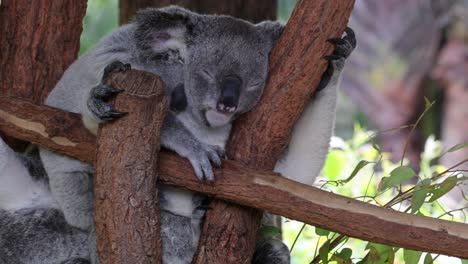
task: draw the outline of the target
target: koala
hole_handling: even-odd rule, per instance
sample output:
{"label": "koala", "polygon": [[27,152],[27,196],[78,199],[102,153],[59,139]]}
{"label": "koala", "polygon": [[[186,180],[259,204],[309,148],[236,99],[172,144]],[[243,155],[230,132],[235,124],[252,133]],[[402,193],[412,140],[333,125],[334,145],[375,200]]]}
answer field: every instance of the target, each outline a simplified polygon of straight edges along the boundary
{"label": "koala", "polygon": [[21,155],[14,152],[0,139],[0,179],[1,183],[0,188],[0,263],[11,264],[23,263],[46,264],[87,264],[89,258],[88,233],[82,230],[71,226],[66,222],[62,212],[58,209],[57,204],[49,191],[46,177],[37,153],[30,155]]}
{"label": "koala", "polygon": [[[93,49],[71,65],[46,100],[47,105],[68,111],[82,114],[84,125],[95,134],[99,123],[111,121],[125,114],[111,107],[109,99],[119,93],[118,89],[105,85],[104,82],[110,72],[125,70],[130,67],[159,75],[166,84],[166,92],[170,100],[170,108],[161,131],[161,145],[189,160],[199,180],[215,181],[212,165],[217,166],[221,164],[233,120],[253,108],[261,96],[267,75],[269,53],[283,30],[283,25],[277,22],[266,21],[255,25],[245,21],[227,16],[201,15],[173,6],[160,9],[147,9],[140,12],[132,23],[119,28],[106,37]],[[311,184],[323,165],[334,123],[338,79],[345,61],[355,46],[354,33],[349,29],[345,37],[330,40],[336,47],[332,55],[327,57],[330,63],[316,94],[293,130],[290,146],[276,166],[275,170],[292,179]],[[40,149],[40,156],[44,166],[52,200],[47,210],[55,210],[70,231],[85,233],[79,238],[87,240],[88,260],[97,264],[93,223],[93,169],[91,165],[52,152],[45,149]],[[162,187],[160,191],[161,219],[161,235],[163,243],[163,263],[190,263],[197,246],[201,225],[206,208],[206,198],[189,191],[171,187]],[[289,253],[286,246],[278,241],[263,241],[257,244],[266,252],[257,252],[253,263],[289,263]],[[15,210],[8,220],[22,219],[21,210]],[[76,261],[81,261],[81,254]]]}

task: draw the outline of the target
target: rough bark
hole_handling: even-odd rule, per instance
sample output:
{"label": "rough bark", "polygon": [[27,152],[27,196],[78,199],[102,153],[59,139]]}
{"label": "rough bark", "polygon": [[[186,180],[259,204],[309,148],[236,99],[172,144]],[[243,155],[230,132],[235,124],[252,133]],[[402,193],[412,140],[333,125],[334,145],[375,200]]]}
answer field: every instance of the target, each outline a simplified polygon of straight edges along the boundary
{"label": "rough bark", "polygon": [[89,131],[83,128],[83,123],[81,119],[81,115],[63,111],[47,106],[39,106],[21,99],[5,97],[0,97],[0,129],[4,134],[51,149],[62,154],[74,157],[89,163],[93,163],[95,158],[96,139]]}
{"label": "rough bark", "polygon": [[[328,38],[342,36],[355,1],[338,1],[299,1],[280,39],[276,45],[270,57],[269,76],[263,96],[258,105],[250,112],[240,118],[235,124],[227,149],[227,154],[230,159],[240,162],[253,168],[271,170],[287,145],[292,128],[299,117],[317,85],[326,67],[326,61],[322,59],[324,55],[330,53],[332,49],[331,45],[326,42]],[[208,211],[199,245],[199,252],[194,263],[250,263],[255,247],[256,233],[261,217],[261,212],[236,205],[227,205],[220,201],[215,201],[210,205],[214,208]]]}
{"label": "rough bark", "polygon": [[27,99],[37,104],[42,103],[68,66],[76,59],[79,48],[79,41],[82,28],[82,20],[86,10],[86,0],[60,0],[56,1],[42,0],[33,1],[25,0],[3,0],[0,10],[0,45],[1,49],[0,58],[0,93],[5,96],[20,97]]}
{"label": "rough bark", "polygon": [[94,192],[94,213],[97,237],[97,246],[100,259],[100,263],[161,263],[162,251],[160,235],[160,224],[157,179],[157,164],[160,145],[159,136],[168,105],[162,81],[153,74],[131,70],[126,73],[119,73],[112,75],[108,83],[114,87],[126,90],[115,99],[114,107],[120,111],[130,113],[122,118],[102,126],[99,131],[96,161],[96,170]]}
{"label": "rough bark", "polygon": [[[79,50],[79,41],[82,28],[82,20],[86,10],[86,0],[59,0],[55,1],[43,0],[32,1],[26,0],[3,0],[0,9],[0,92],[1,96],[21,97],[40,105],[62,75],[64,71],[76,58]],[[11,147],[19,151],[24,150],[28,143],[12,139],[5,138]]]}
{"label": "rough bark", "polygon": [[[468,258],[468,225],[464,224],[407,214],[374,206],[355,200],[330,193],[280,177],[275,173],[264,170],[254,170],[236,161],[225,161],[220,169],[214,170],[218,180],[213,184],[204,184],[197,179],[189,162],[173,153],[161,152],[159,158],[159,181],[164,184],[178,186],[210,195],[214,197],[242,205],[272,212],[283,216],[344,234],[369,241],[447,255]],[[40,145],[88,162],[93,163],[96,151],[95,139],[86,135],[86,130],[81,124],[72,128],[78,132],[69,134],[70,128],[66,124],[62,126],[52,126],[57,128],[55,135],[76,143],[76,146],[86,146],[79,151],[71,146],[65,151],[53,148],[58,145],[49,136],[35,142]],[[66,115],[71,119],[66,122],[80,124],[81,120],[79,115],[67,113],[63,111],[42,106],[31,109],[30,105],[24,104],[16,99],[11,99],[10,104],[18,104],[14,109],[22,113],[29,111],[33,112],[38,110],[35,121],[44,126],[46,131],[53,121],[48,120],[48,116],[52,110],[54,116]],[[4,131],[4,126],[0,126],[0,130],[9,135],[15,135],[24,140],[37,139],[41,135],[34,137],[30,135],[38,132],[20,127],[10,124],[10,129]],[[55,123],[62,124],[64,118],[57,118]],[[4,119],[0,119],[0,124],[4,123]],[[5,110],[0,102],[1,109]]]}
{"label": "rough bark", "polygon": [[198,13],[209,14],[224,14],[242,18],[255,23],[265,20],[273,20],[276,18],[277,8],[277,0],[120,0],[120,23],[123,24],[128,23],[131,18],[133,17],[137,10],[148,7],[162,7],[170,5],[178,5]]}

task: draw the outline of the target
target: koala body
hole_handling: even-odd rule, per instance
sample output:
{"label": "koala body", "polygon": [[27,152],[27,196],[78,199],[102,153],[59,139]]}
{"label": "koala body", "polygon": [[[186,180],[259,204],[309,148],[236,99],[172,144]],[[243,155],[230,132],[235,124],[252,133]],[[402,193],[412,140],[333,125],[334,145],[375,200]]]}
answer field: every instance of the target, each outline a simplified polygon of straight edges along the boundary
{"label": "koala body", "polygon": [[[178,7],[170,7],[161,9],[148,9],[140,12],[135,21],[114,31],[93,49],[70,66],[47,99],[47,105],[68,111],[82,114],[85,126],[96,134],[98,123],[112,120],[122,115],[108,103],[108,99],[119,92],[103,84],[107,72],[124,68],[129,64],[135,69],[151,72],[160,76],[166,85],[166,90],[171,102],[176,102],[176,107],[169,111],[161,131],[161,145],[190,160],[197,176],[202,180],[214,181],[212,165],[220,165],[233,120],[241,114],[250,110],[260,98],[267,76],[268,56],[283,28],[281,24],[274,22],[263,22],[257,25],[227,16],[199,15]],[[311,184],[323,165],[334,123],[337,83],[347,53],[336,58],[330,65],[332,69],[322,83],[323,88],[307,108],[293,131],[290,147],[275,169],[291,179]],[[50,210],[58,208],[71,229],[88,234],[88,248],[92,263],[97,263],[93,222],[93,169],[91,165],[42,149],[40,155],[47,173],[52,200]],[[161,216],[161,235],[163,243],[163,263],[190,263],[196,249],[201,225],[204,214],[204,197],[185,190],[163,186],[160,192]],[[284,255],[268,252],[263,259],[261,254],[256,254],[255,263],[289,263],[289,252],[283,244],[266,242],[261,244],[262,248],[280,250]],[[300,161],[300,166],[290,165]]]}
{"label": "koala body", "polygon": [[86,264],[89,257],[88,233],[68,225],[61,211],[57,208],[57,204],[48,189],[45,174],[37,155],[21,155],[14,152],[0,139],[0,189],[0,263],[11,264],[23,263],[46,264]]}

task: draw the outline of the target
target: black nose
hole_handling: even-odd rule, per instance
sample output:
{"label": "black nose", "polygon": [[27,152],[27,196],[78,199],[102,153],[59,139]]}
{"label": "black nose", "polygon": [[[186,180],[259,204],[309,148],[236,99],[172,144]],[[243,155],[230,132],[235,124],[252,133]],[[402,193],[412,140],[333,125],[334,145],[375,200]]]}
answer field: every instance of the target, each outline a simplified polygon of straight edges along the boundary
{"label": "black nose", "polygon": [[226,76],[221,85],[221,95],[218,101],[217,106],[218,111],[226,112],[231,113],[235,111],[237,107],[239,99],[241,88],[242,81],[239,77],[235,76]]}

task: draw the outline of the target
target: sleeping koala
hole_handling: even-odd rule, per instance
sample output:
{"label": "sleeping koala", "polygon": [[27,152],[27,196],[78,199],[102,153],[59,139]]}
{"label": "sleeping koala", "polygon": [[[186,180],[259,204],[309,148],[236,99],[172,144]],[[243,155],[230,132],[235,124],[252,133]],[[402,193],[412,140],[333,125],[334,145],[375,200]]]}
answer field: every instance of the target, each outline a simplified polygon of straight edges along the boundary
{"label": "sleeping koala", "polygon": [[[197,176],[202,180],[214,181],[212,165],[220,165],[233,120],[241,114],[250,110],[261,96],[267,75],[268,56],[283,28],[281,24],[274,22],[264,22],[254,25],[248,22],[227,16],[199,15],[178,7],[159,8],[141,11],[131,24],[120,27],[103,40],[92,50],[71,65],[47,99],[47,105],[82,114],[85,127],[96,133],[98,123],[112,120],[123,115],[107,102],[120,91],[102,83],[110,71],[132,68],[154,73],[160,76],[165,83],[171,106],[161,131],[161,145],[189,159]],[[323,165],[333,127],[338,77],[346,59],[355,46],[354,34],[349,29],[345,38],[332,40],[336,47],[334,54],[328,57],[331,62],[320,85],[322,89],[311,102],[293,131],[290,147],[275,169],[286,176],[305,183],[311,183]],[[89,250],[93,262],[97,262],[92,220],[93,204],[93,169],[91,165],[42,149],[40,153],[48,178],[52,196],[67,222],[73,227],[89,232]],[[161,235],[163,242],[163,263],[190,263],[197,246],[201,223],[204,214],[203,197],[182,189],[163,187],[160,192],[161,212]],[[272,242],[275,246],[267,246],[263,248],[279,248],[283,255],[272,253],[265,254],[270,260],[256,256],[257,263],[289,263],[289,252],[285,246]],[[301,162],[298,166],[290,165],[297,161]]]}

